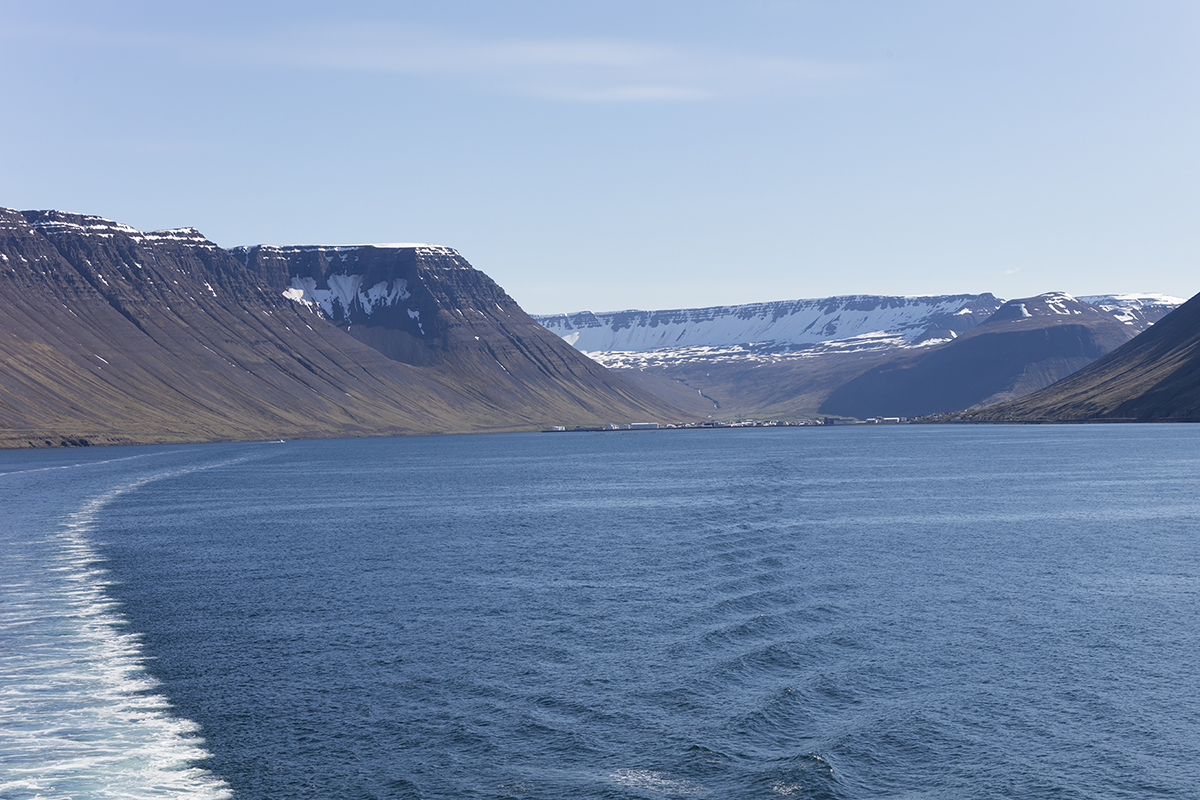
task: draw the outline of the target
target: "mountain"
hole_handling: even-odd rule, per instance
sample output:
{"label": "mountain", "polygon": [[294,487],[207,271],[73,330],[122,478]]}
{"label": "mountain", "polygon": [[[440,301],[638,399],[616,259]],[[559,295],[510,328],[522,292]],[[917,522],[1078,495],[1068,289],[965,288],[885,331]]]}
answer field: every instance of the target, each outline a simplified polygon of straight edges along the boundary
{"label": "mountain", "polygon": [[[637,420],[668,421],[682,413],[593,363],[536,325],[489,279],[446,248],[364,247],[347,250],[346,269],[328,271],[335,284],[383,277],[395,294],[372,300],[375,315],[357,330],[355,308],[347,307],[348,321],[333,320],[294,291],[285,296],[277,284],[292,277],[277,258],[274,274],[243,250],[230,254],[191,228],[146,233],[99,217],[60,212],[0,210],[0,293],[6,304],[0,315],[0,444],[10,446],[81,443],[198,441],[499,430]],[[406,346],[388,332],[401,313],[415,323]],[[369,259],[379,271],[354,271]],[[335,248],[310,248],[314,253],[337,252]]]}
{"label": "mountain", "polygon": [[819,408],[822,413],[860,418],[880,416],[912,417],[994,403],[1029,394],[1089,364],[1131,338],[1129,326],[1102,309],[1061,293],[1050,293],[1036,297],[1008,301],[987,320],[946,345],[919,352],[904,353],[853,378],[832,391]]}
{"label": "mountain", "polygon": [[603,365],[618,371],[637,385],[692,412],[721,418],[746,417],[802,418],[813,415],[830,390],[886,358],[898,348],[930,346],[953,337],[984,320],[1002,304],[992,294],[921,297],[849,296],[691,309],[564,314],[534,318]]}
{"label": "mountain", "polygon": [[334,323],[352,337],[394,360],[419,367],[432,367],[451,377],[471,394],[496,407],[523,406],[533,409],[555,409],[562,419],[598,421],[619,409],[622,417],[651,415],[655,419],[679,419],[680,410],[648,405],[652,399],[546,331],[491,279],[474,268],[453,249],[431,245],[394,245],[255,247],[234,248],[231,253],[267,286],[307,310]]}
{"label": "mountain", "polygon": [[622,352],[704,347],[753,346],[778,350],[781,346],[802,347],[833,341],[867,340],[873,347],[927,342],[948,339],[984,320],[1002,304],[993,295],[985,294],[918,297],[850,296],[704,308],[655,311],[588,312],[535,316],[538,322],[580,350],[591,353]]}
{"label": "mountain", "polygon": [[1181,305],[1185,299],[1159,294],[1116,294],[1114,295],[1080,296],[1079,300],[1102,309],[1117,319],[1140,333]]}
{"label": "mountain", "polygon": [[980,421],[1059,422],[1121,420],[1154,421],[1200,421],[1200,295],[1196,295],[1150,328],[1085,368],[1042,390],[1015,401],[991,407],[971,415],[971,419]]}
{"label": "mountain", "polygon": [[[1183,301],[1162,295],[1134,294],[1093,296],[1094,304],[1055,293],[1006,303],[989,294],[922,297],[855,296],[698,309],[567,314],[535,317],[544,325],[604,365],[620,370],[632,381],[698,413],[726,416],[797,417],[831,414],[851,416],[908,415],[962,407],[1036,390],[1084,365],[1152,324]],[[987,321],[986,338],[958,343]],[[1069,317],[1074,328],[1063,327]]]}

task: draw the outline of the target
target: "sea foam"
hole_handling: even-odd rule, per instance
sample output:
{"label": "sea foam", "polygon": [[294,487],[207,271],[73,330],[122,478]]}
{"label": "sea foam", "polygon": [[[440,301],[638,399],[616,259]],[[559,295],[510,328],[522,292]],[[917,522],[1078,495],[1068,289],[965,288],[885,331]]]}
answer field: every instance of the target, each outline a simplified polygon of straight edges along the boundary
{"label": "sea foam", "polygon": [[0,570],[0,768],[0,798],[149,798],[162,797],[231,798],[226,782],[198,765],[210,756],[194,722],[174,714],[168,700],[156,691],[156,681],[147,673],[138,634],[128,631],[115,601],[108,596],[106,572],[90,540],[100,510],[118,496],[163,475],[156,475],[97,495],[57,526],[47,522],[44,535],[18,542],[7,536],[8,556]]}

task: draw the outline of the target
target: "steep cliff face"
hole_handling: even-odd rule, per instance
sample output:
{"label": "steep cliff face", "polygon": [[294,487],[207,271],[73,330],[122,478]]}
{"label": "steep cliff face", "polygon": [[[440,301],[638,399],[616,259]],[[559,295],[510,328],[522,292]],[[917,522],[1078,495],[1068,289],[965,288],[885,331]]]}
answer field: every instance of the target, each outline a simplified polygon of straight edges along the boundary
{"label": "steep cliff face", "polygon": [[1200,421],[1200,294],[1173,311],[1150,328],[1095,362],[1064,379],[1026,397],[982,410],[971,417],[976,421],[1053,422],[1116,420],[1162,421]]}
{"label": "steep cliff face", "polygon": [[[361,339],[371,339],[374,346],[396,360],[412,364],[430,364],[440,360],[450,326],[441,311],[441,301],[474,305],[489,304],[499,292],[497,286],[481,286],[471,273],[476,272],[453,249],[426,245],[373,245],[349,247],[292,246],[260,246],[234,248],[231,253],[273,290]],[[478,309],[453,309],[474,315]],[[452,300],[444,296],[449,292],[456,296]]]}
{"label": "steep cliff face", "polygon": [[[607,385],[604,371],[578,358],[598,375],[588,386],[572,380],[531,380],[531,385],[508,391],[517,382],[495,359],[482,369],[479,359],[425,359],[425,367],[391,359],[267,286],[238,259],[191,229],[144,233],[102,218],[54,211],[22,212],[0,209],[0,355],[0,444],[181,441],[487,430],[669,417],[672,412],[618,380]],[[467,292],[474,277],[463,281],[453,292]],[[427,330],[437,319],[421,319]]]}
{"label": "steep cliff face", "polygon": [[281,296],[334,325],[393,360],[459,375],[471,391],[489,402],[502,403],[517,399],[534,405],[547,402],[547,391],[571,392],[593,414],[603,410],[588,397],[604,398],[603,403],[640,406],[643,414],[685,416],[585,357],[540,326],[488,276],[474,268],[453,249],[421,244],[396,245],[251,247],[233,249],[233,255]]}
{"label": "steep cliff face", "polygon": [[1063,293],[1049,293],[1035,297],[1008,301],[985,321],[951,343],[927,351],[903,355],[871,369],[833,390],[821,406],[822,413],[866,418],[876,416],[914,416],[966,409],[1026,395],[1073,373],[1129,340],[1134,332],[1107,312]]}

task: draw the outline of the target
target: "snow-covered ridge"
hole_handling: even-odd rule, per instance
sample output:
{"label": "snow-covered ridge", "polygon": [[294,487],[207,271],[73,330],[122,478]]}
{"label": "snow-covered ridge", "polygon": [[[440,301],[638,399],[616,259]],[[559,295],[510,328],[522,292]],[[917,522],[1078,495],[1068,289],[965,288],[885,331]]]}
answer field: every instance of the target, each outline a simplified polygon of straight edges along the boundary
{"label": "snow-covered ridge", "polygon": [[539,316],[534,319],[595,360],[608,367],[641,369],[691,363],[747,362],[759,364],[817,357],[827,354],[876,352],[903,348],[926,347],[945,343],[990,318],[993,322],[1016,321],[1042,316],[1111,316],[1140,332],[1185,301],[1162,294],[1102,295],[1079,299],[1058,291],[1034,297],[1004,302],[990,294],[923,297],[854,296],[669,311],[630,311]]}
{"label": "snow-covered ridge", "polygon": [[190,227],[147,232],[141,234],[135,237],[148,244],[173,243],[215,248],[217,246],[201,234],[197,229]]}
{"label": "snow-covered ridge", "polygon": [[992,321],[1010,321],[1050,315],[1083,317],[1092,316],[1110,317],[1140,332],[1183,303],[1183,299],[1160,294],[1134,294],[1089,296],[1077,298],[1062,292],[1051,292],[1034,297],[1008,301],[993,316]]}
{"label": "snow-covered ridge", "polygon": [[[427,243],[372,243],[370,244],[342,245],[262,245],[233,249],[248,252],[253,249],[261,251],[264,255],[283,256],[295,253],[318,253],[324,256],[329,262],[336,258],[344,262],[366,250],[415,250],[419,256],[443,256],[461,260],[460,254],[453,248]],[[464,260],[462,268],[470,268]]]}
{"label": "snow-covered ridge", "polygon": [[1063,292],[1050,292],[1033,297],[1007,301],[991,318],[991,322],[997,322],[1051,316],[1103,316],[1106,312]]}
{"label": "snow-covered ridge", "polygon": [[1143,293],[1126,293],[1122,294],[1082,296],[1077,299],[1102,309],[1127,325],[1139,327],[1148,321],[1152,322],[1184,303],[1186,299],[1163,294]]}
{"label": "snow-covered ridge", "polygon": [[1131,307],[1142,307],[1150,305],[1166,305],[1175,306],[1182,305],[1187,299],[1163,294],[1151,293],[1125,293],[1121,294],[1097,295],[1091,296],[1078,296],[1077,299],[1090,304],[1103,307],[1109,305]]}
{"label": "snow-covered ridge", "polygon": [[824,342],[881,334],[908,344],[933,339],[944,340],[981,322],[1002,304],[991,294],[913,297],[877,296],[848,296],[693,309],[654,311],[589,312],[535,317],[538,322],[583,352],[644,351],[666,348],[726,346],[737,344],[812,345]]}
{"label": "snow-covered ridge", "polygon": [[108,238],[118,234],[133,237],[141,237],[141,232],[129,226],[96,216],[72,214],[49,210],[33,212],[22,212],[31,227],[47,235],[53,236],[66,234],[98,236]]}
{"label": "snow-covered ridge", "polygon": [[119,236],[127,237],[139,243],[151,245],[173,243],[214,249],[218,246],[208,240],[196,229],[191,227],[145,232],[140,231],[130,226],[101,217],[48,210],[21,212],[31,227],[47,236],[78,235],[107,239]]}

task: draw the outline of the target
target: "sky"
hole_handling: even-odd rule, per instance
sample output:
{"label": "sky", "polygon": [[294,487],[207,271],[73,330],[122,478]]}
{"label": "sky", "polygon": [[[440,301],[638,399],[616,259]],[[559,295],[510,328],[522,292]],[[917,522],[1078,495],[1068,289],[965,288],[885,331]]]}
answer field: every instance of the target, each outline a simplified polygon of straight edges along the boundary
{"label": "sky", "polygon": [[426,242],[454,247],[532,313],[683,308],[855,294],[914,295],[990,292],[1008,300],[1056,290],[1076,295],[1151,291],[1188,298],[1200,291],[1200,9],[1195,0],[604,0],[440,0],[436,2],[104,2],[0,0],[0,207],[92,213],[146,230],[193,226],[219,245]]}

